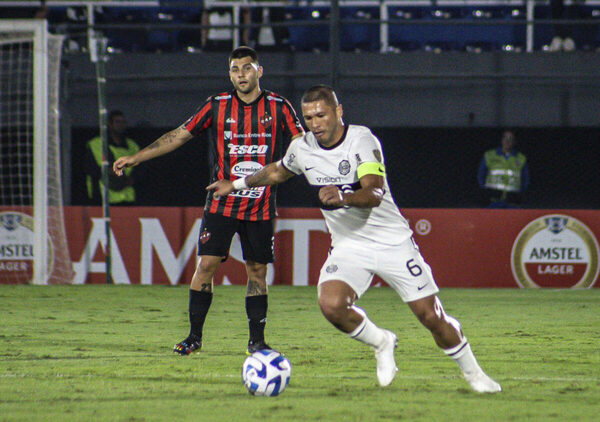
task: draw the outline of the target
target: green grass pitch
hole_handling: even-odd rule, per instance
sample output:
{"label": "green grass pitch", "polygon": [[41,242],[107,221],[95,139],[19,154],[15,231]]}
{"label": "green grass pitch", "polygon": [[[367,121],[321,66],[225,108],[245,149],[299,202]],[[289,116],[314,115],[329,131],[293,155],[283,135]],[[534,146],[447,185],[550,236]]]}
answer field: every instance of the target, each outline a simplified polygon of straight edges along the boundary
{"label": "green grass pitch", "polygon": [[399,341],[396,357],[400,372],[391,386],[381,389],[376,381],[374,356],[370,349],[336,331],[319,313],[315,287],[271,286],[266,340],[289,358],[293,366],[291,382],[284,394],[273,398],[249,396],[242,384],[240,374],[248,338],[244,302],[245,288],[240,286],[216,286],[212,309],[206,321],[203,352],[186,358],[172,354],[172,346],[187,335],[188,286],[0,286],[0,421],[245,421],[593,421],[600,415],[600,290],[445,289],[440,295],[447,313],[459,319],[484,370],[503,385],[504,391],[493,396],[472,393],[455,363],[446,357],[390,288],[373,288],[358,302],[377,325],[396,331]]}

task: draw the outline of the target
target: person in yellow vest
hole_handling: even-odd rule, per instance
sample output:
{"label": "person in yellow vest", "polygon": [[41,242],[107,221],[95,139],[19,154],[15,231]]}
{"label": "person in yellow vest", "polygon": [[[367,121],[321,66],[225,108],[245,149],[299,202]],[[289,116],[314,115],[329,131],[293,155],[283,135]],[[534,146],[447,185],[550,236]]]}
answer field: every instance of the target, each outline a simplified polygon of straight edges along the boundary
{"label": "person in yellow vest", "polygon": [[523,195],[530,183],[529,171],[525,155],[515,149],[516,144],[516,140],[514,132],[510,130],[504,130],[502,137],[501,146],[497,148],[486,151],[481,161],[478,172],[478,182],[481,188],[485,190],[486,198],[486,206],[490,208],[518,208],[522,205]]}
{"label": "person in yellow vest", "polygon": [[[137,143],[132,139],[126,137],[127,121],[122,111],[114,110],[109,113],[107,122],[109,149],[109,204],[114,205],[134,205],[136,200],[136,194],[133,175],[133,168],[124,169],[124,176],[118,177],[112,170],[112,164],[119,158],[137,153],[140,149]],[[93,205],[101,204],[103,186],[102,181],[102,138],[98,136],[88,141],[86,148],[86,155],[84,163],[86,175],[86,184],[89,203]]]}

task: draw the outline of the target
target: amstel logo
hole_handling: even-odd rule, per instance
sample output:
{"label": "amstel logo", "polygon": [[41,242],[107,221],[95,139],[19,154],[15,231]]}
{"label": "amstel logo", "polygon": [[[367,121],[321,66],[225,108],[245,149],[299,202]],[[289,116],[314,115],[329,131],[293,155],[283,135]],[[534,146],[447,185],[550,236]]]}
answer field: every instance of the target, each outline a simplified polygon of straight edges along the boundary
{"label": "amstel logo", "polygon": [[[13,282],[31,282],[33,277],[33,229],[34,225],[33,218],[29,215],[19,212],[9,211],[11,212],[0,212],[0,280],[9,280]],[[48,274],[52,273],[52,266],[54,261],[52,243],[48,236]]]}
{"label": "amstel logo", "polygon": [[597,241],[590,229],[577,219],[564,215],[555,214],[541,217],[529,223],[519,234],[513,245],[511,256],[511,262],[513,274],[518,284],[522,287],[581,288],[592,287],[598,277],[599,269],[599,249]]}

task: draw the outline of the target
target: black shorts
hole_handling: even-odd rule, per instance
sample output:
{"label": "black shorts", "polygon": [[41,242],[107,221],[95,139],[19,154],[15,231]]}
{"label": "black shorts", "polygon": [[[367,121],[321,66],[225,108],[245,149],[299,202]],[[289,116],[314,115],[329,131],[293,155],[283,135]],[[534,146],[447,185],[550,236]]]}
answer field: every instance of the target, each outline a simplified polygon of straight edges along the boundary
{"label": "black shorts", "polygon": [[265,264],[274,262],[274,227],[273,220],[257,221],[247,221],[221,215],[205,212],[203,216],[198,243],[198,255],[222,256],[224,262],[228,257],[232,239],[235,233],[238,233],[240,238],[243,256],[244,261],[252,261]]}

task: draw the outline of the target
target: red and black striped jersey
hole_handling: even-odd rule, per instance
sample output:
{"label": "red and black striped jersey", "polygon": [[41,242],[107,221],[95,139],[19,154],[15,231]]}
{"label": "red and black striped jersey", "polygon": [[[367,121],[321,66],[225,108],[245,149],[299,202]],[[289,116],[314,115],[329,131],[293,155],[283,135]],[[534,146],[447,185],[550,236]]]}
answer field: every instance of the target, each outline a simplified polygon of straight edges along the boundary
{"label": "red and black striped jersey", "polygon": [[[186,129],[194,135],[209,130],[209,159],[211,183],[223,179],[234,180],[251,174],[267,165],[282,158],[292,138],[303,133],[301,124],[291,104],[284,97],[264,89],[256,100],[248,104],[244,103],[237,95],[236,90],[209,97],[193,116],[184,123]],[[250,221],[268,220],[276,216],[275,198],[276,186],[266,186],[232,192],[228,197],[214,198],[213,192],[209,191],[205,207],[208,212]]]}

